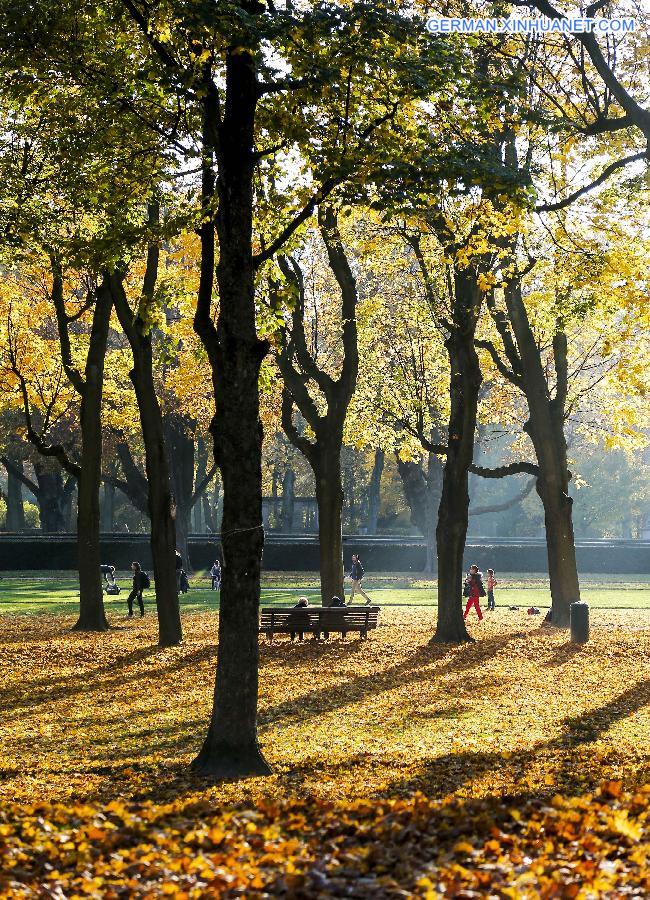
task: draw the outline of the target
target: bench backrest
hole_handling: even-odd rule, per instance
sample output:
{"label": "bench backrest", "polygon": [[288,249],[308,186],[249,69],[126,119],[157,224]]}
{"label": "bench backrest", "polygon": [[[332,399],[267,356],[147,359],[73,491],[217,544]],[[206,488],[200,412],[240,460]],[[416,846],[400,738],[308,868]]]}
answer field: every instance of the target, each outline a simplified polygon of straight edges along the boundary
{"label": "bench backrest", "polygon": [[368,607],[316,607],[292,608],[274,607],[261,609],[260,628],[269,630],[284,628],[297,630],[304,629],[340,630],[346,626],[350,629],[371,629],[377,627],[378,618],[380,607],[372,606]]}

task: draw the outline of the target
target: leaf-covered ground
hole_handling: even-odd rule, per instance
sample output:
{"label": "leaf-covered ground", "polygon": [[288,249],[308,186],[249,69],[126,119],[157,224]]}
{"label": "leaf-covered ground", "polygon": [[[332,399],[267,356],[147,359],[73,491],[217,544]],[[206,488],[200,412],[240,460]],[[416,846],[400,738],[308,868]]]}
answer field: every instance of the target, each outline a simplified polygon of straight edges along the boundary
{"label": "leaf-covered ground", "polygon": [[164,651],[156,649],[154,619],[124,621],[104,636],[77,635],[63,629],[74,620],[59,616],[0,617],[3,678],[0,688],[0,854],[0,896],[99,897],[215,896],[376,897],[424,896],[573,897],[648,896],[648,836],[650,705],[650,616],[647,611],[594,611],[591,642],[581,647],[570,645],[567,634],[540,628],[539,617],[499,610],[473,631],[478,643],[460,647],[429,646],[436,611],[428,609],[384,609],[381,626],[367,642],[335,638],[326,644],[261,643],[260,738],[275,775],[237,784],[207,785],[188,774],[187,767],[205,732],[213,683],[217,619],[211,614],[186,617],[184,645]]}

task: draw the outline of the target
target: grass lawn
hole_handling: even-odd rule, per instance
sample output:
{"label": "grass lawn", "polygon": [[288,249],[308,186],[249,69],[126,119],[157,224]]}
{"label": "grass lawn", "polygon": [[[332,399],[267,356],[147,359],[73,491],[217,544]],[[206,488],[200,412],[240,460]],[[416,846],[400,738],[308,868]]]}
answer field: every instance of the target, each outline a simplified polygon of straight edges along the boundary
{"label": "grass lawn", "polygon": [[3,667],[0,740],[0,897],[264,897],[327,898],[467,897],[534,898],[649,896],[648,845],[650,700],[650,621],[629,610],[594,610],[590,642],[572,646],[566,633],[540,627],[539,620],[498,608],[482,625],[470,624],[476,644],[450,647],[430,644],[436,609],[383,609],[380,626],[367,640],[333,638],[328,642],[260,642],[260,743],[275,772],[269,777],[213,785],[190,774],[189,765],[207,730],[214,681],[217,615],[186,615],[183,645],[159,651],[154,616],[123,622],[101,636],[71,633],[72,615],[0,616]]}
{"label": "grass lawn", "polygon": [[[67,572],[5,572],[0,579],[0,615],[45,613],[72,614],[78,601],[78,584],[75,573]],[[582,575],[582,597],[595,609],[631,608],[650,610],[650,576],[587,575]],[[363,585],[373,601],[383,606],[436,606],[436,581],[422,576],[398,573],[394,575],[367,576]],[[262,605],[294,605],[298,596],[305,594],[313,603],[320,603],[318,573],[263,572],[262,591]],[[496,597],[497,606],[506,608],[510,606],[547,608],[551,603],[547,579],[541,575],[508,574],[501,577]],[[192,590],[182,597],[182,609],[187,613],[213,611],[219,608],[219,594],[209,590],[209,580],[204,573],[197,573],[191,580]],[[119,573],[117,577],[123,591],[116,597],[105,596],[107,613],[118,616],[126,613],[126,599],[130,586],[129,573]],[[153,606],[153,590],[145,594],[145,600]],[[345,583],[349,595],[349,581]]]}

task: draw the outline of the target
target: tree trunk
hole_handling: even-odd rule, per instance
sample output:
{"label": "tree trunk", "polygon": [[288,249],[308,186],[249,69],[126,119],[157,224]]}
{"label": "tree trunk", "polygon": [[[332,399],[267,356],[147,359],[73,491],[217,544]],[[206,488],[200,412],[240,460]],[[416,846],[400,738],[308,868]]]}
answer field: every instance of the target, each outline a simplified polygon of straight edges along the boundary
{"label": "tree trunk", "polygon": [[115,505],[115,486],[104,481],[103,490],[103,500],[101,512],[101,531],[107,533],[112,533],[114,529]]}
{"label": "tree trunk", "polygon": [[[197,440],[197,461],[195,482],[196,486],[202,483],[207,473],[207,450],[203,439],[200,435]],[[192,526],[195,533],[200,534],[204,532],[203,510],[202,497],[197,497],[193,507],[193,522]]]}
{"label": "tree trunk", "polygon": [[295,472],[289,468],[285,472],[282,484],[282,532],[291,533],[294,527],[295,495]]}
{"label": "tree trunk", "polygon": [[342,534],[342,515],[344,495],[342,485],[340,454],[340,442],[334,440],[328,445],[321,445],[314,455],[314,471],[318,509],[318,521],[321,597],[322,606],[328,606],[333,596],[344,597],[343,547]]}
{"label": "tree trunk", "polygon": [[[132,351],[133,367],[129,374],[135,390],[145,450],[145,464],[148,486],[148,508],[151,525],[150,536],[160,646],[175,646],[183,639],[176,578],[176,556],[175,508],[173,499],[161,409],[157,397],[153,374],[153,352],[151,335],[139,316],[134,320],[120,277],[113,274],[111,281],[116,310]],[[147,267],[157,267],[156,248],[152,247],[149,252]],[[143,292],[145,296],[155,280],[151,271]]]}
{"label": "tree trunk", "polygon": [[572,500],[562,485],[554,484],[541,474],[537,483],[537,490],[544,507],[546,536],[552,608],[551,617],[552,625],[565,628],[570,626],[570,604],[580,600],[580,590],[578,577],[572,516]]}
{"label": "tree trunk", "polygon": [[431,575],[436,569],[437,560],[436,543],[436,531],[439,506],[442,491],[443,465],[440,458],[431,452],[428,456],[426,482],[425,528],[424,533],[426,544],[426,559],[425,572]]}
{"label": "tree trunk", "polygon": [[65,483],[63,498],[63,514],[65,525],[64,530],[71,533],[76,532],[76,519],[74,512],[75,493],[77,493],[77,511],[78,509],[78,496],[76,479],[71,476],[69,476]]}
{"label": "tree trunk", "polygon": [[550,395],[546,373],[537,342],[529,321],[519,280],[507,284],[505,299],[520,355],[522,385],[529,407],[529,419],[524,427],[531,439],[535,449],[539,471],[536,487],[544,508],[550,586],[552,603],[551,620],[554,625],[568,628],[571,603],[581,600],[572,517],[572,500],[569,495],[569,478],[564,422],[567,387],[567,336],[559,329],[553,339],[553,351],[556,374],[556,390],[554,399]]}
{"label": "tree trunk", "polygon": [[37,460],[34,464],[34,470],[39,489],[36,497],[38,505],[41,530],[46,533],[59,533],[66,531],[66,525],[64,511],[65,495],[63,478],[60,471],[51,471]]}
{"label": "tree trunk", "polygon": [[411,522],[424,536],[426,548],[425,573],[433,573],[436,567],[436,526],[438,510],[441,495],[442,465],[436,454],[429,454],[427,474],[424,473],[422,462],[402,461],[396,452],[396,459],[404,493],[411,513]]}
{"label": "tree trunk", "polygon": [[[7,532],[17,532],[22,531],[25,527],[25,520],[22,490],[22,482],[18,477],[11,469],[7,469],[7,477],[8,481],[7,494],[7,505],[6,528]],[[13,464],[23,472],[23,460],[17,460]]]}
{"label": "tree trunk", "polygon": [[375,452],[373,468],[368,489],[368,500],[367,533],[370,535],[375,535],[377,531],[377,524],[379,516],[381,500],[381,479],[383,471],[385,459],[385,452],[378,448]]}
{"label": "tree trunk", "polygon": [[463,562],[468,524],[469,494],[468,486],[469,468],[472,464],[479,392],[482,381],[480,365],[474,345],[474,333],[482,301],[475,274],[470,268],[455,272],[454,322],[450,335],[445,342],[450,361],[450,411],[447,448],[444,467],[436,536],[438,563],[438,620],[434,641],[441,643],[470,641],[463,618],[462,590],[463,580]]}
{"label": "tree trunk", "polygon": [[97,291],[85,370],[85,376],[80,408],[81,456],[81,466],[78,479],[77,520],[77,540],[80,593],[80,613],[74,631],[103,631],[108,628],[103,599],[103,586],[100,571],[101,560],[100,541],[100,494],[102,471],[102,421],[101,416],[105,357],[113,298],[105,280]]}
{"label": "tree trunk", "polygon": [[215,219],[219,245],[219,259],[216,269],[220,303],[216,330],[212,320],[212,298],[215,246],[214,223],[207,209],[201,228],[201,272],[195,326],[208,354],[212,370],[216,413],[210,428],[214,441],[214,455],[223,480],[224,495],[221,534],[223,569],[220,602],[218,655],[213,708],[207,737],[192,767],[198,772],[215,777],[239,777],[271,773],[257,740],[258,668],[259,658],[258,637],[261,563],[264,541],[262,522],[262,429],[259,406],[259,371],[269,345],[257,338],[255,316],[255,276],[252,252],[254,147],[254,128],[257,91],[254,54],[238,46],[227,51],[224,112],[220,125],[217,90],[210,76],[204,103],[202,196],[205,205],[211,204],[215,185],[211,159],[218,127],[219,176],[217,181],[218,207]]}
{"label": "tree trunk", "polygon": [[189,537],[192,509],[191,505],[194,482],[194,440],[188,429],[188,423],[178,415],[166,416],[165,427],[171,470],[171,478],[176,506],[176,545],[183,558],[185,571],[191,575],[192,567],[189,551]]}

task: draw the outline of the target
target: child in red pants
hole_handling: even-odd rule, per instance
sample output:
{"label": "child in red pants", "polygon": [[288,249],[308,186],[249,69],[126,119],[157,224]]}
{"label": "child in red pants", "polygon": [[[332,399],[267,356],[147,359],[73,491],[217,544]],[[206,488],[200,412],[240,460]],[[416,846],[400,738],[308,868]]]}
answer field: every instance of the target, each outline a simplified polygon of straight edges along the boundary
{"label": "child in red pants", "polygon": [[480,605],[480,597],[484,597],[486,593],[482,580],[482,575],[476,565],[471,565],[464,587],[464,596],[468,597],[464,615],[465,620],[473,606],[477,612],[479,623],[483,617]]}

